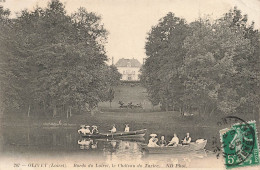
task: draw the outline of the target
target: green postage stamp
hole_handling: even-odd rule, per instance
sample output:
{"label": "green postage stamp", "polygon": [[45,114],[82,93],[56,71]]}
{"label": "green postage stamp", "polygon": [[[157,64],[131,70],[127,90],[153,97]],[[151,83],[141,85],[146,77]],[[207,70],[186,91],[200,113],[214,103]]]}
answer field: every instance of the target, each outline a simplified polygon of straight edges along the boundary
{"label": "green postage stamp", "polygon": [[257,134],[256,125],[255,121],[252,121],[248,122],[243,122],[235,124],[231,127],[232,128],[220,130],[220,135],[225,163],[227,169],[234,168],[259,165],[259,150]]}

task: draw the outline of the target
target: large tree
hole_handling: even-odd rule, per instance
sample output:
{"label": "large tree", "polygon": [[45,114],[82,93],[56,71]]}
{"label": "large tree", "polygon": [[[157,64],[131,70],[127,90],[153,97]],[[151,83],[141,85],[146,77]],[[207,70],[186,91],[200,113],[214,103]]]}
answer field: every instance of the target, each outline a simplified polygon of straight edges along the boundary
{"label": "large tree", "polygon": [[183,63],[183,57],[185,54],[185,50],[182,46],[185,38],[189,35],[189,31],[188,26],[185,20],[181,18],[176,17],[173,13],[169,13],[164,17],[162,18],[156,26],[152,27],[151,31],[148,34],[147,41],[145,46],[147,58],[142,70],[141,83],[147,88],[150,99],[154,105],[162,104],[162,109],[165,110],[173,109],[173,106],[182,106],[179,99],[183,92],[183,86],[182,79],[179,73],[181,67]]}
{"label": "large tree", "polygon": [[171,13],[159,21],[158,25],[154,27],[148,35],[146,46],[146,53],[148,57],[142,71],[142,75],[141,79],[148,91],[151,101],[155,104],[161,103],[165,110],[172,105],[179,107],[183,111],[191,112],[196,110],[200,113],[211,115],[213,113],[224,113],[226,114],[248,112],[253,113],[259,105],[259,95],[257,78],[259,71],[259,31],[254,29],[254,24],[248,24],[246,15],[242,15],[240,10],[234,8],[227,13],[221,18],[212,22],[206,19],[200,19],[187,25],[183,22],[174,19]]}
{"label": "large tree", "polygon": [[235,65],[238,71],[236,81],[237,82],[235,87],[242,99],[240,106],[237,108],[237,112],[243,113],[247,112],[248,113],[255,113],[255,111],[259,109],[259,96],[260,98],[259,84],[260,52],[260,35],[258,30],[254,28],[254,22],[248,23],[248,19],[247,15],[242,15],[242,12],[235,7],[223,16],[220,20],[222,22],[227,22],[229,26],[233,32],[242,32],[245,39],[249,40],[252,52],[248,54],[244,52],[239,54],[235,59]]}
{"label": "large tree", "polygon": [[[80,8],[78,11],[71,15],[67,15],[63,4],[58,1],[51,1],[46,9],[38,8],[31,12],[24,10],[21,14],[13,23],[13,30],[14,36],[10,38],[10,43],[5,46],[8,46],[12,57],[9,57],[7,63],[13,58],[13,65],[8,68],[20,78],[16,85],[22,90],[19,95],[22,99],[23,103],[22,107],[28,109],[28,115],[31,108],[42,110],[46,112],[53,110],[53,116],[57,115],[57,109],[61,109],[65,112],[69,110],[73,107],[81,110],[88,104],[89,109],[95,108],[100,101],[108,100],[106,96],[110,85],[107,81],[108,77],[103,75],[111,71],[106,64],[107,58],[104,47],[106,40],[107,32],[101,23],[101,18],[95,14],[87,12],[84,8]],[[119,77],[109,77],[113,81],[119,81]]]}
{"label": "large tree", "polygon": [[0,112],[3,113],[6,108],[11,108],[11,107],[15,108],[19,107],[20,102],[21,100],[19,96],[20,88],[15,84],[18,82],[17,78],[15,74],[11,69],[12,67],[15,68],[17,67],[16,63],[14,62],[15,60],[11,53],[10,54],[11,50],[8,44],[13,37],[12,22],[11,18],[9,20],[10,12],[8,9],[4,9],[1,5],[0,8],[0,45],[1,43],[0,50],[0,93],[1,91],[0,100],[0,108],[1,108]]}
{"label": "large tree", "polygon": [[242,32],[235,32],[229,27],[227,22],[217,22],[213,25],[206,21],[199,21],[191,24],[191,29],[194,33],[186,39],[184,47],[187,49],[187,54],[185,55],[185,59],[183,71],[185,78],[185,95],[182,97],[186,104],[193,108],[199,109],[200,113],[210,113],[216,110],[216,109],[225,113],[232,113],[240,104],[240,98],[238,92],[235,88],[235,77],[237,77],[238,69],[235,64],[235,61],[239,55],[246,55],[250,56],[252,53],[252,49],[249,40],[245,39]]}
{"label": "large tree", "polygon": [[210,115],[212,113],[223,113],[227,114],[247,112],[253,113],[257,105],[259,95],[255,92],[257,88],[257,82],[256,78],[257,68],[256,64],[259,63],[259,54],[257,47],[259,44],[257,31],[253,29],[253,24],[249,25],[247,23],[247,17],[241,15],[241,12],[235,8],[221,18],[213,23],[211,23],[207,20],[202,20],[189,24],[193,34],[186,38],[184,47],[187,49],[183,70],[183,75],[185,78],[185,94],[182,99],[189,108],[200,110],[198,112]]}

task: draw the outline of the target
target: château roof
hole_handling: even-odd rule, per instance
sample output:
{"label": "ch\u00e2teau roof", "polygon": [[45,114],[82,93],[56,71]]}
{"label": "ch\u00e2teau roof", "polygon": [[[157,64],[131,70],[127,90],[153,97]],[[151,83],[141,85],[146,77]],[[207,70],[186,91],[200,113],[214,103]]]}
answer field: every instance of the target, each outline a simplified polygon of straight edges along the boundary
{"label": "ch\u00e2teau roof", "polygon": [[134,59],[126,59],[123,58],[119,59],[115,65],[117,67],[136,67],[140,68],[141,67],[141,63],[136,59],[132,58]]}

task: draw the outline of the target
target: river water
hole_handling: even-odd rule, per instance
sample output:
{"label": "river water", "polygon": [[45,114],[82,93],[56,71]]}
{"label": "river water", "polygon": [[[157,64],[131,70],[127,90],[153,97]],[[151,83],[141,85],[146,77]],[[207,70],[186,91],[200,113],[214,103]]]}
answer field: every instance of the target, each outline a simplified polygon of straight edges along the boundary
{"label": "river water", "polygon": [[[190,154],[149,154],[142,149],[141,145],[147,143],[149,136],[147,135],[143,138],[132,140],[118,140],[104,139],[96,140],[86,139],[85,141],[78,135],[76,127],[67,129],[65,128],[14,128],[6,127],[1,129],[0,147],[1,159],[7,161],[6,166],[19,166],[17,165],[12,165],[16,163],[20,166],[35,168],[39,163],[44,164],[49,164],[46,166],[56,166],[65,166],[71,168],[93,166],[92,168],[109,167],[114,166],[118,168],[131,168],[135,167],[150,168],[158,167],[163,168],[208,168],[213,167],[222,169],[224,166],[221,155],[217,159],[218,150],[214,147],[214,143],[210,134],[206,128],[195,128],[190,134],[196,134],[198,139],[198,137],[208,139],[208,143],[205,151],[189,153]],[[167,140],[170,140],[172,134],[165,134]]]}

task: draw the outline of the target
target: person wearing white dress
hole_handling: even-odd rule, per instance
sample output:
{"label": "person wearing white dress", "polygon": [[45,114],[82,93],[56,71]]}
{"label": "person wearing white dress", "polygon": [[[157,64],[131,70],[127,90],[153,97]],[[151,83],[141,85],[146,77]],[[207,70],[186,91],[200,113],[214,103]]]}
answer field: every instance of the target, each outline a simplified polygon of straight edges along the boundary
{"label": "person wearing white dress", "polygon": [[85,128],[84,130],[85,125],[81,125],[79,130],[78,131],[79,134],[84,133]]}
{"label": "person wearing white dress", "polygon": [[116,130],[115,123],[110,131],[112,132],[110,133],[115,133],[116,131]]}
{"label": "person wearing white dress", "polygon": [[157,137],[156,139],[157,135],[155,134],[151,134],[150,137],[152,138],[150,138],[147,146],[150,147],[160,147],[157,145],[158,139]]}
{"label": "person wearing white dress", "polygon": [[174,132],[174,137],[172,138],[170,142],[167,146],[177,146],[179,143],[179,139],[175,133]]}

